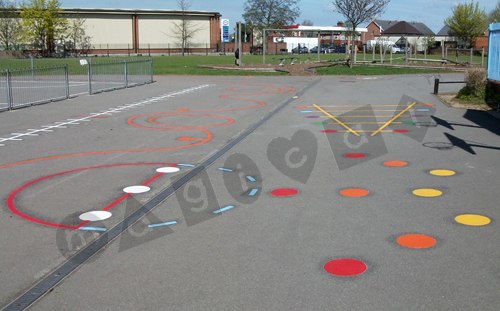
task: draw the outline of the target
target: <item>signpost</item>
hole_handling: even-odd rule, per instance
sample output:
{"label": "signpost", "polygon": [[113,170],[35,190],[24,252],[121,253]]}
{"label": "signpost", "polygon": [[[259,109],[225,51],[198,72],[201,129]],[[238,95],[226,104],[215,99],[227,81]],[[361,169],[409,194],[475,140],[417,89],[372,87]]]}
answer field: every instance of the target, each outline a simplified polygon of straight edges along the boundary
{"label": "signpost", "polygon": [[222,38],[221,38],[223,43],[225,43],[229,42],[229,27],[230,23],[229,19],[223,19],[221,20],[222,26]]}

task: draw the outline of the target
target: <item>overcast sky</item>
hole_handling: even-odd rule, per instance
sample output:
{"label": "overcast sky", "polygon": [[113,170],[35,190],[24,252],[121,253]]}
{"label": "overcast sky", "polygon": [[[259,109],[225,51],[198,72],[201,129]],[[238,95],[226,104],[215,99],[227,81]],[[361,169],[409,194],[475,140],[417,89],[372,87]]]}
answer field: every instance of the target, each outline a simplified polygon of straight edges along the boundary
{"label": "overcast sky", "polygon": [[[443,25],[444,19],[450,15],[452,10],[453,6],[459,3],[468,3],[470,0],[391,0],[385,12],[381,17],[383,19],[413,21],[423,22],[435,32],[439,31]],[[144,9],[158,9],[173,10],[178,9],[178,0],[148,0],[144,1],[130,0],[60,0],[63,8],[121,8]],[[306,19],[310,20],[317,26],[331,26],[344,19],[341,15],[333,11],[332,0],[301,0],[300,5],[302,13],[296,23],[301,23]],[[190,0],[191,6],[191,10],[201,10],[221,13],[223,18],[228,18],[233,26],[236,21],[242,21],[243,11],[245,0],[230,1]],[[494,8],[498,0],[479,0],[480,6],[489,14]]]}

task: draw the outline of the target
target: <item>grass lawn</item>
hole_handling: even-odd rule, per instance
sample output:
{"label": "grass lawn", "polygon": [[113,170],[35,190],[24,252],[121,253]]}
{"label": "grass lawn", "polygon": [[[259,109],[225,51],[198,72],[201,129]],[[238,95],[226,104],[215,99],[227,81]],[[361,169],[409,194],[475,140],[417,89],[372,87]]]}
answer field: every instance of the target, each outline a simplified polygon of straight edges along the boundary
{"label": "grass lawn", "polygon": [[[231,70],[216,70],[199,67],[201,65],[227,65],[234,64],[234,57],[231,53],[227,55],[199,55],[181,56],[177,55],[167,56],[153,56],[154,72],[155,75],[281,75],[284,73],[265,73]],[[337,66],[333,67],[316,69],[320,75],[374,75],[397,74],[416,74],[432,72],[443,72],[429,69],[403,68],[359,66],[350,69],[345,66]],[[67,64],[71,75],[79,75],[87,73],[87,66],[80,66],[79,58],[49,59],[51,58],[43,59],[37,58],[33,60],[34,67],[42,67],[59,66]],[[22,59],[18,59],[0,58],[0,71],[11,69],[31,68],[32,62],[30,58]],[[303,54],[301,55],[266,55],[266,63],[271,64],[278,64],[282,58],[295,58],[301,61],[318,61],[318,54]],[[259,64],[263,64],[263,59],[262,55],[244,55],[242,60],[246,65]],[[338,61],[344,59],[344,54],[321,54],[319,58],[323,61]],[[92,57],[92,62],[98,62],[119,61],[125,59],[122,57]],[[361,60],[363,56],[358,55],[358,60]]]}

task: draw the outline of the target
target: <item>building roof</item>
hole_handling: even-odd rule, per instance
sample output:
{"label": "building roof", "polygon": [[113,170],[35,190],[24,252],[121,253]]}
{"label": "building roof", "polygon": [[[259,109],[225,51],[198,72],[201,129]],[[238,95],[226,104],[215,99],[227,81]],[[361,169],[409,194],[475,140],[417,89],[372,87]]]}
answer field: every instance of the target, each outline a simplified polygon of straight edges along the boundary
{"label": "building roof", "polygon": [[388,34],[401,34],[426,35],[434,35],[433,31],[423,23],[419,22],[411,22],[392,20],[394,21],[388,20],[373,20],[372,22],[376,23],[381,29],[381,33]]}
{"label": "building roof", "polygon": [[445,25],[437,34],[439,36],[450,36],[449,30],[450,30],[448,26]]}
{"label": "building roof", "polygon": [[382,32],[385,35],[423,35],[423,33],[415,27],[407,22],[403,21],[400,21],[395,24]]}
{"label": "building roof", "polygon": [[149,9],[127,9],[105,8],[61,8],[62,12],[66,14],[91,14],[96,13],[112,15],[115,14],[126,14],[149,15],[177,15],[200,16],[221,16],[220,12],[198,11],[193,11],[171,10]]}
{"label": "building roof", "polygon": [[381,32],[382,32],[389,28],[398,22],[397,20],[392,21],[388,20],[380,20],[376,19],[378,20],[373,20],[379,27],[380,29],[381,27]]}

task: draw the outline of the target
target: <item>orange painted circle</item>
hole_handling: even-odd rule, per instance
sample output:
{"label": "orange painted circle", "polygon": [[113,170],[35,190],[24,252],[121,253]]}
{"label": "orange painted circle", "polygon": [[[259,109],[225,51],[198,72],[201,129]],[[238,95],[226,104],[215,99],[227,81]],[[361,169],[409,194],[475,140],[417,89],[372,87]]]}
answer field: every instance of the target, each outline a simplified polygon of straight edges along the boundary
{"label": "orange painted circle", "polygon": [[346,197],[364,197],[368,195],[369,195],[369,191],[365,189],[359,188],[347,188],[340,191],[340,195]]}
{"label": "orange painted circle", "polygon": [[436,243],[436,240],[432,237],[427,235],[421,234],[405,234],[407,235],[402,235],[397,238],[396,241],[399,245],[407,248],[418,249],[424,249],[433,247]]}
{"label": "orange painted circle", "polygon": [[391,160],[393,161],[385,161],[383,165],[387,167],[403,167],[408,166],[409,163],[405,161],[395,160]]}

